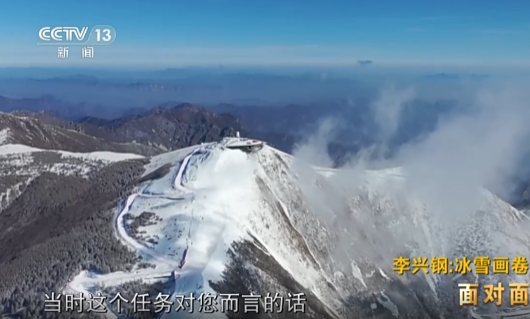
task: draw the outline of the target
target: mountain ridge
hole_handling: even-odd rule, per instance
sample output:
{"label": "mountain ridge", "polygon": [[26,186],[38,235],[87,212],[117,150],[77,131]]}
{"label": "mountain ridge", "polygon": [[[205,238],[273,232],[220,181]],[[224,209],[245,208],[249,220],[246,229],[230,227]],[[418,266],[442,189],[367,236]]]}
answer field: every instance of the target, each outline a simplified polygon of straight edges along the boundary
{"label": "mountain ridge", "polygon": [[184,147],[198,143],[209,142],[228,136],[235,136],[238,131],[245,131],[237,118],[229,114],[218,114],[211,112],[204,108],[185,103],[170,108],[162,107],[155,108],[138,115],[134,115],[112,120],[103,120],[92,118],[84,118],[77,122],[84,126],[84,130],[89,134],[98,137],[110,139],[120,142],[131,141],[154,144],[169,150]]}
{"label": "mountain ridge", "polygon": [[23,116],[0,112],[0,131],[2,131],[0,145],[9,143],[14,144],[23,144],[29,146],[46,149],[59,149],[76,152],[105,151],[112,151],[128,153],[151,154],[156,154],[159,150],[148,145],[144,145],[135,143],[119,143],[110,141],[85,134],[77,124],[61,120],[47,113],[22,113]]}

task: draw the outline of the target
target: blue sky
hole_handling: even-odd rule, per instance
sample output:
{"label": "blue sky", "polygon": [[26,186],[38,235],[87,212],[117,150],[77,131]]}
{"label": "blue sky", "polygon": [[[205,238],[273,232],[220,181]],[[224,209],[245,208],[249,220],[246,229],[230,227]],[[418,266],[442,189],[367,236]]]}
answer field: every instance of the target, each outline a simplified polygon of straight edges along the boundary
{"label": "blue sky", "polygon": [[[482,0],[448,1],[383,1],[261,0],[245,1],[227,0],[107,1],[93,0],[84,2],[67,0],[39,1],[0,1],[0,66],[92,65],[164,67],[214,65],[355,65],[358,60],[371,59],[375,65],[505,65],[530,66],[530,1],[523,0],[497,1]],[[93,26],[99,24],[112,25],[117,32],[117,39],[111,46],[95,48],[95,58],[89,61],[80,59],[80,48],[70,48],[70,60],[59,60],[56,56],[56,48],[36,46],[38,30],[44,26]]]}

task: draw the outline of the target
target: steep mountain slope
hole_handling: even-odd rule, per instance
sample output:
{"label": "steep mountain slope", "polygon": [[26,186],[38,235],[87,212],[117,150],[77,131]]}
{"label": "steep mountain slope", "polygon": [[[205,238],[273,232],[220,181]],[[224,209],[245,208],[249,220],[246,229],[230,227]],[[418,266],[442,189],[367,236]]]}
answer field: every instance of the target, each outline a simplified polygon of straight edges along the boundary
{"label": "steep mountain slope", "polygon": [[[68,284],[67,290],[81,292],[103,291],[108,294],[123,283],[143,279],[149,283],[159,278],[169,278],[169,285],[163,293],[176,295],[193,293],[256,294],[278,293],[285,297],[303,293],[306,299],[306,314],[286,312],[272,317],[337,318],[469,318],[486,318],[485,313],[497,313],[499,308],[482,307],[473,310],[459,307],[457,302],[458,282],[522,281],[520,277],[514,276],[477,278],[473,275],[427,275],[423,274],[399,276],[392,271],[392,259],[397,256],[446,256],[452,258],[505,255],[528,255],[530,239],[525,216],[487,191],[483,191],[475,213],[457,227],[444,227],[433,213],[433,209],[413,193],[407,192],[405,172],[399,169],[360,172],[353,184],[335,171],[307,166],[288,155],[269,147],[252,154],[226,148],[234,139],[228,138],[219,143],[204,144],[153,157],[146,166],[145,177],[156,172],[158,178],[139,184],[120,207],[115,226],[121,242],[139,253],[147,268],[137,266],[133,271],[108,273],[84,271]],[[271,313],[247,314],[226,311],[218,317],[243,318],[268,318]],[[173,312],[162,317],[169,318],[183,313]]]}

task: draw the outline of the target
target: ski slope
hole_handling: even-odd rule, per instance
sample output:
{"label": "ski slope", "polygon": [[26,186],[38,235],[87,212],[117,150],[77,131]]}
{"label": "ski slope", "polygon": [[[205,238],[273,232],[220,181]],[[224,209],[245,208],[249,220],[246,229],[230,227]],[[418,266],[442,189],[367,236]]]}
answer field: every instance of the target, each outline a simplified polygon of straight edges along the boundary
{"label": "ski slope", "polygon": [[[208,285],[208,280],[219,281],[227,259],[226,253],[233,241],[248,236],[247,232],[249,228],[246,223],[250,210],[254,209],[259,200],[254,181],[254,173],[257,163],[249,159],[247,154],[238,150],[226,150],[223,143],[214,143],[183,149],[154,157],[146,167],[145,175],[168,163],[172,165],[170,172],[162,178],[142,185],[126,199],[116,219],[116,233],[122,242],[142,255],[142,261],[156,265],[155,269],[146,269],[101,275],[79,275],[69,285],[70,289],[81,292],[99,284],[113,285],[128,281],[170,275],[173,270],[178,278],[175,283],[174,294],[183,294],[208,292],[215,293]],[[138,216],[145,211],[153,212],[162,220],[154,224],[140,228],[151,238],[158,234],[156,245],[134,237],[129,233],[125,220],[125,215]]]}

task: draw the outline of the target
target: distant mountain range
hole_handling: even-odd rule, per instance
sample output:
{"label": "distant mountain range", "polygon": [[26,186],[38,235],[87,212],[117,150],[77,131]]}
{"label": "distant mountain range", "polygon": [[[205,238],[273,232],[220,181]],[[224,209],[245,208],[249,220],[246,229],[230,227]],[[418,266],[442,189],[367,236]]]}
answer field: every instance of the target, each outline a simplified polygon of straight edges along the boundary
{"label": "distant mountain range", "polygon": [[[267,134],[273,132],[278,134],[295,136],[299,139],[315,131],[323,119],[331,118],[342,122],[334,133],[334,141],[340,144],[359,147],[370,145],[377,142],[377,137],[373,111],[370,107],[371,100],[367,98],[326,100],[320,103],[276,105],[230,104],[226,103],[203,107],[203,112],[212,112],[223,116],[215,121],[227,120],[225,112],[235,116],[241,126],[254,134]],[[177,118],[184,115],[176,111],[185,106],[198,106],[194,103],[165,102],[155,107],[143,108],[121,108],[81,103],[75,104],[59,100],[49,95],[39,97],[15,99],[0,96],[0,111],[7,112],[19,111],[40,112],[44,111],[64,119],[81,123],[86,122],[92,124],[112,126],[121,125],[125,122],[136,121],[140,118],[162,117],[167,115],[171,116],[178,113]],[[403,123],[396,135],[396,143],[403,143],[434,128],[440,116],[448,115],[457,111],[460,106],[451,101],[442,101],[431,103],[417,101],[407,106],[400,121]]]}
{"label": "distant mountain range", "polygon": [[[462,82],[468,84],[481,84],[489,77],[485,75],[448,74],[416,75],[397,74],[393,76],[370,73],[374,66],[359,66],[357,73],[346,76],[337,70],[314,70],[310,72],[282,72],[276,73],[259,70],[234,71],[210,70],[169,70],[154,72],[126,72],[111,74],[92,72],[85,70],[71,70],[68,75],[63,72],[48,72],[46,77],[33,75],[30,71],[19,70],[19,73],[1,70],[0,79],[0,95],[16,98],[37,97],[43,95],[51,95],[82,110],[88,105],[99,107],[100,117],[111,118],[121,117],[126,109],[141,107],[146,108],[169,101],[186,102],[209,106],[223,103],[243,105],[279,106],[287,104],[325,104],[338,99],[373,98],[379,86],[390,84],[427,86],[429,90],[439,90],[441,85],[446,95],[458,95]],[[83,114],[88,117],[93,114]]]}
{"label": "distant mountain range", "polygon": [[26,111],[33,112],[50,112],[62,118],[73,120],[86,116],[93,116],[97,114],[104,118],[109,118],[119,117],[137,112],[141,112],[143,109],[128,108],[127,110],[112,108],[103,105],[84,103],[73,103],[60,100],[50,95],[43,95],[38,97],[28,98],[10,98],[0,95],[0,111],[3,112]]}

